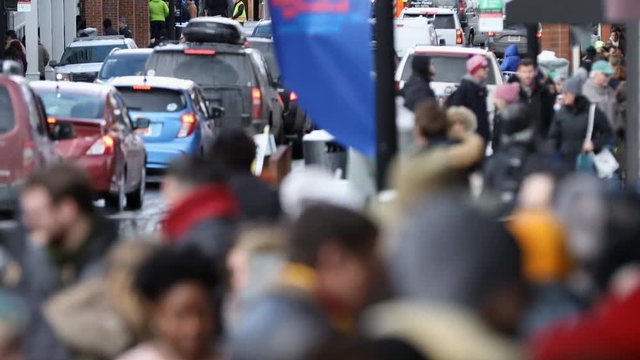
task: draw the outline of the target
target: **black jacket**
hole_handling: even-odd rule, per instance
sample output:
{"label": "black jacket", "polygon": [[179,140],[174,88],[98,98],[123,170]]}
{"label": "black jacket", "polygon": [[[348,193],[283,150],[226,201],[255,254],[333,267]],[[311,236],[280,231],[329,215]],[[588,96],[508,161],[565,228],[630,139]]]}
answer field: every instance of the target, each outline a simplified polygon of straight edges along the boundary
{"label": "black jacket", "polygon": [[278,191],[256,177],[249,172],[234,172],[229,176],[228,183],[234,193],[244,220],[253,220],[257,221],[276,220],[280,217],[281,210]]}
{"label": "black jacket", "polygon": [[132,32],[128,26],[123,28],[121,28],[118,33],[126,38],[133,38],[133,36]]}
{"label": "black jacket", "polygon": [[435,99],[435,94],[430,85],[430,81],[424,76],[414,73],[406,83],[402,91],[405,101],[405,106],[413,112],[419,104],[427,100],[431,100]]}
{"label": "black jacket", "polygon": [[[575,162],[577,155],[581,153],[588,127],[590,102],[585,98],[579,95],[573,107],[564,106],[561,110],[556,113],[549,134],[549,139],[554,150],[560,154],[567,165],[575,167]],[[604,147],[612,141],[612,130],[608,122],[605,114],[596,107],[595,111],[594,124],[592,139],[596,153]]]}
{"label": "black jacket", "polygon": [[206,0],[206,8],[208,12],[207,16],[214,16],[219,15],[224,17],[228,17],[228,5],[227,1],[223,0]]}
{"label": "black jacket", "polygon": [[530,96],[523,90],[521,90],[520,95],[521,101],[529,105],[529,113],[531,114],[538,139],[545,139],[548,135],[554,115],[555,96],[544,85],[536,84]]}
{"label": "black jacket", "polygon": [[452,95],[448,101],[451,106],[463,106],[469,109],[476,115],[478,123],[477,133],[484,139],[487,144],[491,139],[490,127],[487,106],[487,95],[488,93],[486,87],[478,84],[466,76],[460,84],[460,85]]}
{"label": "black jacket", "polygon": [[118,31],[113,28],[114,27],[104,28],[104,35],[107,36],[114,36],[119,35]]}

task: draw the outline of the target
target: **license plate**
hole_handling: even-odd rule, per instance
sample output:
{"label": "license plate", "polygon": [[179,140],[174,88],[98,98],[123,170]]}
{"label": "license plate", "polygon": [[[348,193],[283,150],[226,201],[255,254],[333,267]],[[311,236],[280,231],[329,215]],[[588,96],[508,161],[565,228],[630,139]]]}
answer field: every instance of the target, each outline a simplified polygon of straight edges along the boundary
{"label": "license plate", "polygon": [[142,129],[138,129],[137,132],[139,135],[151,137],[155,137],[160,136],[162,129],[162,124],[151,124],[148,128]]}
{"label": "license plate", "polygon": [[520,42],[520,36],[508,36],[508,41],[511,42]]}

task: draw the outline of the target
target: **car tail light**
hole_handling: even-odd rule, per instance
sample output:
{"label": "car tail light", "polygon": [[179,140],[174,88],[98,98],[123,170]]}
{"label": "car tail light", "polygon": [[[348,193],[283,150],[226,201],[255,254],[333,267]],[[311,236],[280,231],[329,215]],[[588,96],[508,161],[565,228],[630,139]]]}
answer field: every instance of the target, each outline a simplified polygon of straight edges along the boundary
{"label": "car tail light", "polygon": [[55,125],[57,123],[57,119],[54,117],[48,117],[47,120],[47,124],[51,125]]}
{"label": "car tail light", "polygon": [[493,37],[495,36],[495,32],[488,32],[487,35],[489,37]]}
{"label": "car tail light", "polygon": [[113,137],[109,135],[105,135],[98,139],[89,149],[86,153],[86,155],[112,155],[114,151],[115,141]]}
{"label": "car tail light", "polygon": [[298,100],[298,96],[295,92],[291,92],[289,97],[289,101],[292,102],[294,102]]}
{"label": "car tail light", "polygon": [[151,86],[147,85],[135,85],[132,87],[134,91],[150,91],[152,89]]}
{"label": "car tail light", "polygon": [[176,138],[184,138],[189,136],[194,133],[197,123],[195,116],[190,113],[189,114],[185,114],[181,116],[181,125]]}
{"label": "car tail light", "polygon": [[252,87],[252,118],[254,119],[258,119],[262,118],[262,91],[258,88],[254,87],[253,89]]}
{"label": "car tail light", "polygon": [[456,32],[456,44],[460,45],[463,44],[463,31],[461,29],[457,29]]}

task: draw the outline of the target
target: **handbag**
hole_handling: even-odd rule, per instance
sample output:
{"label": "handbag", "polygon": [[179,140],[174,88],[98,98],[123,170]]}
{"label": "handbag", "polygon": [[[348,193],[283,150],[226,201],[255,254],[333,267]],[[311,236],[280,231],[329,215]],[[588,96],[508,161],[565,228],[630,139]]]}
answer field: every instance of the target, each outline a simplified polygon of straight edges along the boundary
{"label": "handbag", "polygon": [[[576,170],[579,171],[594,174],[601,178],[611,178],[619,167],[619,163],[608,147],[606,147],[596,154],[592,152],[579,154],[576,160]],[[591,140],[592,138],[594,126],[596,105],[592,104],[589,110],[589,120],[585,140]]]}

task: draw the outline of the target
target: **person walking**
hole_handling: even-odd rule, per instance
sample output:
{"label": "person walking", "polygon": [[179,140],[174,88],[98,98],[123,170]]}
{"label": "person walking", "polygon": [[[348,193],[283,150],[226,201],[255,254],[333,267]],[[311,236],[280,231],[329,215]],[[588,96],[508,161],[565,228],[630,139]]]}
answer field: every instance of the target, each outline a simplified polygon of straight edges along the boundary
{"label": "person walking", "polygon": [[520,85],[520,100],[528,105],[538,139],[544,139],[547,137],[553,116],[554,112],[553,108],[555,101],[555,96],[549,91],[548,87],[538,81],[536,77],[536,70],[535,65],[532,59],[527,58],[522,59],[517,69],[517,74]]}
{"label": "person walking", "polygon": [[189,14],[190,19],[194,19],[195,18],[198,16],[198,9],[194,1],[192,0],[187,0],[186,2],[187,10]]}
{"label": "person walking", "polygon": [[402,90],[401,93],[405,100],[405,107],[412,111],[415,111],[418,105],[428,100],[435,100],[435,94],[430,85],[432,77],[435,73],[435,70],[432,65],[429,57],[424,55],[414,55],[412,62],[412,73]]}
{"label": "person walking", "polygon": [[167,4],[162,0],[150,0],[149,4],[150,20],[151,39],[158,39],[162,30],[165,29],[165,23],[166,19],[169,15],[169,9]]}
{"label": "person walking", "polygon": [[129,27],[128,24],[126,17],[123,16],[119,18],[119,34],[125,37],[126,38],[133,38],[133,36],[132,32]]}
{"label": "person walking", "polygon": [[237,0],[234,4],[234,9],[232,17],[232,19],[237,21],[242,25],[244,26],[244,24],[247,20],[247,18],[246,7],[243,1],[244,0]]}
{"label": "person walking", "polygon": [[503,72],[513,72],[517,71],[520,61],[520,57],[518,53],[518,46],[514,44],[509,46],[505,50],[505,56],[500,66],[500,70]]}
{"label": "person walking", "polygon": [[563,107],[556,113],[549,132],[549,139],[553,148],[561,157],[565,164],[567,170],[575,169],[577,156],[582,152],[598,151],[609,144],[612,139],[612,129],[603,112],[595,106],[593,110],[593,131],[591,139],[586,139],[587,132],[590,120],[591,104],[587,98],[582,95],[582,79],[574,76],[566,81],[563,86]]}
{"label": "person walking", "polygon": [[18,39],[17,33],[13,30],[9,30],[6,34],[5,41],[5,51],[4,58],[7,60],[13,60],[19,63],[23,66],[22,72],[25,74],[27,69],[27,65],[26,50],[24,46]]}
{"label": "person walking", "polygon": [[617,110],[616,93],[609,85],[610,79],[614,72],[613,68],[605,60],[601,60],[595,62],[592,66],[589,79],[584,84],[582,90],[585,97],[592,103],[596,104],[600,110],[605,114],[609,123],[612,128],[617,128],[621,126],[621,119]]}
{"label": "person walking", "polygon": [[40,80],[45,80],[45,68],[49,62],[50,61],[50,57],[49,53],[42,43],[41,42],[39,37],[38,42],[38,67],[40,76]]}
{"label": "person walking", "polygon": [[228,17],[228,5],[226,0],[206,0],[205,11],[205,16],[217,16]]}
{"label": "person walking", "polygon": [[475,113],[478,123],[477,133],[484,139],[486,145],[491,141],[491,137],[486,98],[488,93],[485,84],[489,75],[488,64],[486,57],[482,55],[475,55],[468,60],[466,66],[468,72],[463,78],[459,86],[451,96],[448,102],[450,106],[463,106]]}
{"label": "person walking", "polygon": [[107,18],[103,20],[103,34],[106,36],[114,36],[119,35],[117,30],[113,28],[113,25],[111,19]]}

